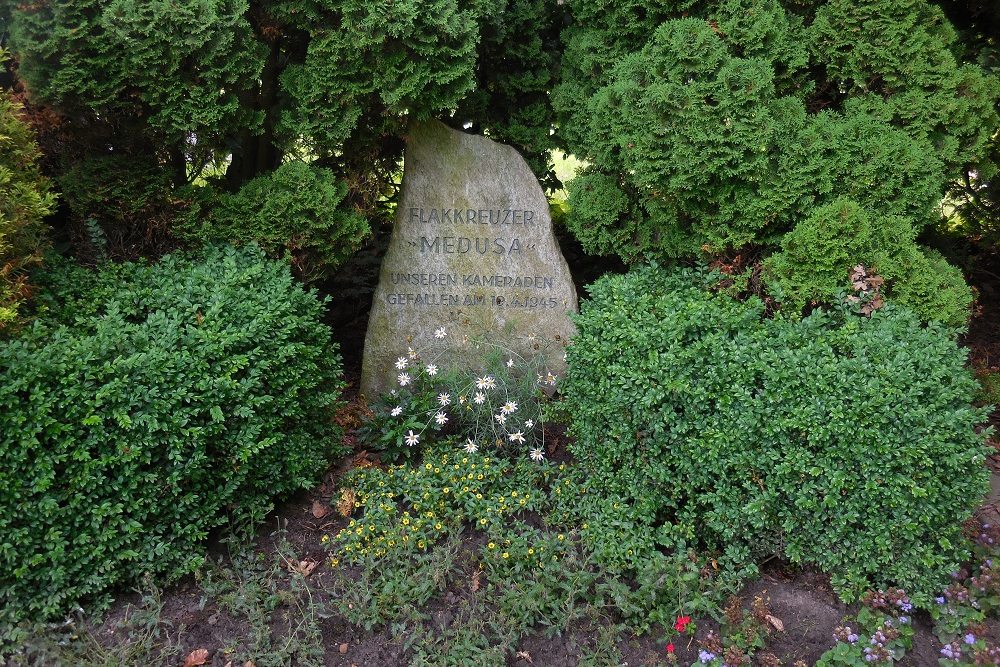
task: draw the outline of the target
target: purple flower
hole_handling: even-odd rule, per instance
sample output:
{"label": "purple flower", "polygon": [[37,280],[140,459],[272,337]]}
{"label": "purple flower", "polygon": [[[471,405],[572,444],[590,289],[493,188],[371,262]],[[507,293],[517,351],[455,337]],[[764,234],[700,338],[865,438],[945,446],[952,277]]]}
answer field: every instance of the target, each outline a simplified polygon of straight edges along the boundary
{"label": "purple flower", "polygon": [[910,620],[911,619],[907,616],[900,616],[898,620],[902,624],[907,625],[905,624],[909,624]]}
{"label": "purple flower", "polygon": [[948,644],[941,649],[941,653],[944,657],[949,659],[956,660],[961,658],[961,651],[955,647],[950,644]]}
{"label": "purple flower", "polygon": [[900,609],[904,612],[908,613],[913,610],[912,604],[908,601],[904,601],[899,604]]}
{"label": "purple flower", "polygon": [[699,660],[702,664],[706,664],[716,659],[716,655],[715,654],[705,650],[699,650]]}
{"label": "purple flower", "polygon": [[975,643],[976,642],[976,638],[974,634],[970,633],[969,633],[965,635],[964,640],[966,644],[971,645]]}
{"label": "purple flower", "polygon": [[847,637],[847,641],[852,644],[856,643],[859,639],[858,635],[854,633],[850,633]]}
{"label": "purple flower", "polygon": [[937,596],[939,597],[935,597],[935,600],[936,604],[941,605],[945,604],[946,602],[945,598],[941,596]]}

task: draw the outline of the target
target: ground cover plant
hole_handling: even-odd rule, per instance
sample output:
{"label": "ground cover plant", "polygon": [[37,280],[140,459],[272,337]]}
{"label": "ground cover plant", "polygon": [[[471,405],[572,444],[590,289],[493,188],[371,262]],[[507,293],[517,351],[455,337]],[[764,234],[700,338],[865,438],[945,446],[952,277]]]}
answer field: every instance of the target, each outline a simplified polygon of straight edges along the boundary
{"label": "ground cover plant", "polygon": [[98,604],[111,587],[136,584],[147,573],[165,582],[192,571],[201,561],[206,537],[211,530],[238,518],[260,519],[274,498],[311,485],[341,448],[339,428],[331,421],[341,390],[340,359],[322,322],[323,302],[294,281],[287,265],[266,259],[258,248],[218,247],[194,257],[171,255],[156,264],[105,265],[93,273],[74,265],[55,270],[48,280],[60,287],[43,308],[46,312],[20,338],[0,345],[0,529],[0,621],[8,628],[22,618],[53,618],[83,604]]}
{"label": "ground cover plant", "polygon": [[[573,466],[520,458],[515,461],[467,452],[456,444],[443,444],[426,450],[420,462],[380,468],[372,466],[355,469],[344,481],[351,519],[339,533],[323,537],[334,566],[345,564],[361,570],[365,586],[344,585],[338,604],[342,614],[366,628],[421,618],[420,611],[436,593],[443,591],[461,561],[455,539],[465,535],[465,556],[472,564],[464,570],[474,593],[480,591],[477,632],[469,639],[474,645],[499,649],[497,656],[512,655],[520,639],[532,631],[555,635],[567,632],[577,623],[611,624],[623,631],[645,633],[662,626],[675,635],[685,631],[693,613],[714,613],[726,584],[692,554],[653,555],[640,562],[604,563],[602,548],[614,534],[612,526],[601,526],[608,518],[593,511],[604,503],[589,500],[601,493],[573,474]],[[674,629],[678,617],[688,618]]]}

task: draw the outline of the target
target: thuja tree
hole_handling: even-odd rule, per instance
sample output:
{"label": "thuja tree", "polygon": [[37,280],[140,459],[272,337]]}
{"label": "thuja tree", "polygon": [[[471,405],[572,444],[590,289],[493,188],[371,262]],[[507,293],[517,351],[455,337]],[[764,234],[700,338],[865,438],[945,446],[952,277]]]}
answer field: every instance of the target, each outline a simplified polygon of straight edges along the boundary
{"label": "thuja tree", "polygon": [[[59,110],[83,147],[70,152],[72,175],[112,173],[127,181],[134,165],[158,167],[166,176],[157,199],[164,206],[177,203],[176,188],[194,183],[233,193],[258,178],[296,157],[307,159],[318,174],[330,174],[330,188],[346,188],[340,209],[372,216],[392,193],[408,119],[441,116],[456,125],[469,125],[518,146],[540,169],[546,168],[553,114],[548,99],[558,58],[560,16],[556,0],[403,0],[381,3],[352,0],[196,0],[180,3],[169,0],[75,0],[22,3],[0,0],[0,17],[9,16],[11,44],[20,62],[19,73],[33,101]],[[76,206],[73,193],[93,191],[75,178],[66,198],[78,217],[103,215],[96,207]],[[125,168],[108,169],[108,158],[125,163]],[[105,162],[102,169],[88,168],[94,158]],[[110,189],[128,193],[136,188],[126,185]]]}
{"label": "thuja tree", "polygon": [[[776,247],[784,235],[821,206],[845,199],[857,204],[871,220],[902,220],[917,232],[933,220],[949,179],[979,161],[998,123],[994,104],[1000,90],[996,81],[977,65],[957,59],[956,34],[939,8],[923,0],[810,0],[794,3],[775,0],[682,0],[671,2],[571,0],[572,22],[565,30],[561,80],[553,94],[562,134],[569,149],[590,164],[571,185],[569,224],[588,250],[634,260],[644,257],[671,258],[743,248],[751,244]],[[857,255],[851,262],[871,261]]]}
{"label": "thuja tree", "polygon": [[28,127],[19,116],[19,107],[7,96],[0,91],[0,336],[17,322],[18,309],[28,292],[26,271],[39,262],[47,240],[42,218],[53,210],[54,200],[49,183],[41,174],[37,166],[38,150]]}

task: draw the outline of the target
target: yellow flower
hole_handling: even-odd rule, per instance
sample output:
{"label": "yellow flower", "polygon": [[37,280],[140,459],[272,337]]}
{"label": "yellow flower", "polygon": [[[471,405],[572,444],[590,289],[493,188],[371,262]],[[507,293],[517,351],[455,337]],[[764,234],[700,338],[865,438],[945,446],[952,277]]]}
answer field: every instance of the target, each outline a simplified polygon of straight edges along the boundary
{"label": "yellow flower", "polygon": [[494,542],[490,542],[488,545],[489,550],[490,549],[494,549],[495,548],[495,544]]}
{"label": "yellow flower", "polygon": [[402,521],[403,525],[409,525],[410,521],[409,518],[404,518]]}
{"label": "yellow flower", "polygon": [[329,542],[329,535],[324,534],[321,539],[321,543],[325,544]]}
{"label": "yellow flower", "polygon": [[557,537],[557,539],[561,541],[564,540],[564,535],[562,534],[558,534]]}
{"label": "yellow flower", "polygon": [[487,523],[487,519],[483,518],[479,520],[481,525],[486,525]]}
{"label": "yellow flower", "polygon": [[507,552],[503,552],[502,554],[502,558],[507,559],[509,558],[509,553]]}
{"label": "yellow flower", "polygon": [[527,552],[529,556],[530,555],[533,555],[535,550],[533,548],[529,548]]}
{"label": "yellow flower", "polygon": [[435,524],[435,530],[441,530],[442,528],[442,524],[440,523]]}
{"label": "yellow flower", "polygon": [[336,567],[339,563],[339,559],[336,558],[332,558],[330,562],[331,566]]}
{"label": "yellow flower", "polygon": [[510,497],[516,498],[518,495],[517,491],[512,491],[510,495],[512,496]]}

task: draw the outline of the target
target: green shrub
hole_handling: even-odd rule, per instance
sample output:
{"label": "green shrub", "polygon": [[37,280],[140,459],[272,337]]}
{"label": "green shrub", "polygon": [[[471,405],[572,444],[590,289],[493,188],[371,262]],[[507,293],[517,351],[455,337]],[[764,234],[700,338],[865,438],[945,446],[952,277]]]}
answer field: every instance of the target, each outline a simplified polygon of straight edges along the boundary
{"label": "green shrub", "polygon": [[642,0],[616,5],[599,0],[577,0],[566,4],[571,18],[563,32],[563,59],[552,99],[564,148],[590,165],[570,192],[568,226],[590,252],[616,254],[630,262],[644,257],[673,258],[774,243],[817,208],[844,196],[858,202],[880,223],[891,216],[904,217],[919,230],[938,218],[937,208],[951,178],[984,159],[998,120],[995,105],[1000,89],[990,72],[956,58],[957,33],[939,7],[926,0],[808,0],[792,3],[769,0],[687,0],[673,4]]}
{"label": "green shrub", "polygon": [[[41,174],[37,164],[39,153],[28,126],[18,117],[19,108],[6,95],[0,94],[0,333],[17,320],[18,310],[26,292],[25,271],[39,262],[48,239],[41,219],[51,212],[55,201],[48,182]],[[4,61],[4,52],[0,49],[0,62]]]}
{"label": "green shrub", "polygon": [[342,264],[369,234],[370,230],[366,220],[356,213],[339,208],[347,192],[346,184],[335,180],[330,170],[312,167],[302,162],[294,161],[282,165],[276,171],[252,180],[235,194],[219,193],[210,187],[192,188],[193,206],[176,224],[176,235],[190,242],[256,242],[271,255],[288,254],[298,274],[308,279],[316,278]]}
{"label": "green shrub", "polygon": [[944,326],[923,326],[911,312],[889,305],[869,319],[817,310],[804,319],[764,319],[764,306],[756,297],[743,303],[705,288],[712,278],[689,271],[668,274],[655,266],[597,281],[577,320],[580,331],[568,351],[569,373],[563,385],[566,411],[572,416],[573,451],[592,478],[601,482],[601,495],[629,498],[630,512],[654,527],[661,546],[695,545],[718,553],[730,567],[752,570],[757,559],[773,554],[829,572],[838,593],[849,600],[867,587],[897,584],[926,600],[960,560],[962,522],[977,507],[988,484],[983,437],[974,430],[986,413],[970,405],[977,385],[964,366],[965,354]]}
{"label": "green shrub", "polygon": [[877,221],[852,200],[840,199],[830,204],[819,207],[782,238],[782,250],[769,258],[765,263],[775,290],[785,304],[799,311],[808,302],[835,304],[851,284],[850,277],[852,266],[862,264],[888,280],[888,299],[909,308],[925,321],[938,321],[956,327],[965,327],[970,316],[973,296],[959,269],[950,265],[939,253],[916,245],[914,227],[904,218],[889,216]]}
{"label": "green shrub", "polygon": [[[128,264],[85,278],[79,270],[72,275],[76,288],[68,303],[84,304],[89,296],[99,295],[100,304],[78,309],[71,324],[41,320],[20,339],[0,346],[0,582],[0,623],[23,617],[52,617],[115,586],[133,583],[145,572],[168,580],[188,572],[199,562],[208,532],[234,518],[258,518],[271,507],[271,499],[311,485],[330,457],[339,451],[339,429],[330,421],[341,386],[340,360],[321,319],[324,303],[295,283],[286,265],[266,260],[258,247],[236,248],[210,248],[200,259],[171,254],[155,265]],[[57,311],[68,321],[73,308]]]}

